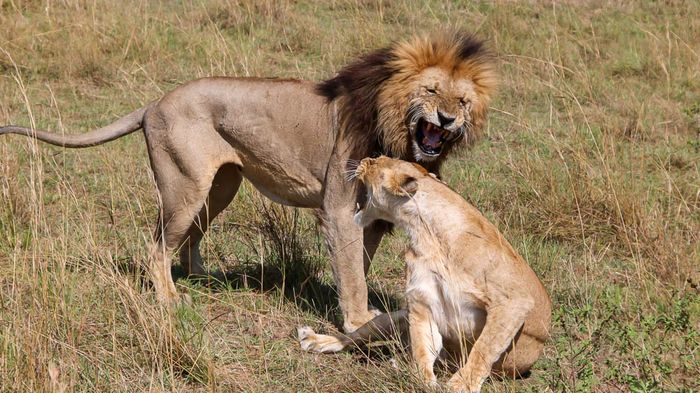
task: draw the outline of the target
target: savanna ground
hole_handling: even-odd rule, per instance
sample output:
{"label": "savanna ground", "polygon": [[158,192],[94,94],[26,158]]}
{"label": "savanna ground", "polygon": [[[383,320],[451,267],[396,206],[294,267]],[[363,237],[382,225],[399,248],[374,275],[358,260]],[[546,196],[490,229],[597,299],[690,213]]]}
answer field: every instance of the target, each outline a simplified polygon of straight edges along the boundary
{"label": "savanna ground", "polygon": [[[74,133],[105,124],[193,78],[212,75],[295,77],[316,80],[328,77],[354,55],[415,33],[455,26],[480,32],[498,53],[503,84],[492,109],[484,141],[449,161],[444,171],[445,180],[495,222],[540,276],[554,301],[553,337],[529,378],[517,381],[490,381],[484,391],[698,392],[700,359],[700,3],[691,0],[539,3],[334,0],[325,2],[289,1],[40,1],[0,0],[0,121]],[[246,184],[230,208],[218,218],[203,245],[209,268],[226,271],[229,279],[221,284],[178,279],[179,289],[192,295],[193,304],[171,311],[159,307],[141,272],[158,207],[143,138],[137,133],[104,146],[78,151],[50,147],[16,136],[0,137],[0,385],[4,391],[330,391],[335,392],[424,391],[399,347],[320,356],[301,352],[292,335],[296,325],[307,324],[324,331],[334,331],[339,315],[326,254],[310,213],[271,206]],[[385,239],[368,277],[376,304],[396,309],[401,303],[404,238],[399,234]]]}

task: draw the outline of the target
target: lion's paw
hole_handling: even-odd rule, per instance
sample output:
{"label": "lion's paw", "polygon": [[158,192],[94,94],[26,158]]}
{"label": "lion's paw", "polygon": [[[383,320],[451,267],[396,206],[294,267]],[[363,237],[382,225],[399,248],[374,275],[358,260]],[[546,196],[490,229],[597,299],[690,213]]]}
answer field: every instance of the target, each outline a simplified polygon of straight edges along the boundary
{"label": "lion's paw", "polygon": [[190,294],[186,293],[181,293],[177,302],[177,305],[181,307],[183,306],[192,307],[194,303],[192,298]]}

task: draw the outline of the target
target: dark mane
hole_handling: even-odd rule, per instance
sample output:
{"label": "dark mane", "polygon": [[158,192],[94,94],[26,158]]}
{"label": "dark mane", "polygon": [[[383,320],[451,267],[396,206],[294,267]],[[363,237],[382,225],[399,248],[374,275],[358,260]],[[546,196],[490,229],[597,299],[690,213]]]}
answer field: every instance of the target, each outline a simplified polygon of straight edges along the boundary
{"label": "dark mane", "polygon": [[490,56],[490,52],[486,47],[484,41],[479,39],[475,35],[467,34],[457,34],[458,48],[458,55],[461,60],[466,60],[472,58],[477,58],[486,56]]}
{"label": "dark mane", "polygon": [[[349,143],[348,147],[352,160],[381,154],[414,162],[411,134],[406,122],[409,111],[409,102],[413,89],[413,77],[418,76],[423,69],[435,66],[458,73],[458,77],[470,78],[479,99],[471,111],[471,122],[468,136],[458,142],[467,147],[480,136],[480,131],[484,123],[489,101],[497,85],[497,78],[493,57],[483,41],[474,35],[457,30],[424,36],[415,36],[407,41],[395,42],[386,47],[361,56],[341,69],[334,77],[316,84],[315,91],[329,103],[336,105],[338,120],[338,137]],[[439,158],[426,164],[434,173],[450,151],[458,145],[447,145]]]}
{"label": "dark mane", "polygon": [[369,89],[378,92],[378,87],[392,75],[393,71],[387,64],[395,58],[391,53],[393,49],[392,47],[386,47],[362,56],[353,62],[344,67],[332,78],[316,84],[316,92],[330,101],[344,94],[357,98],[359,93]]}
{"label": "dark mane", "polygon": [[395,71],[389,64],[396,58],[392,53],[393,46],[383,48],[362,56],[339,71],[335,76],[316,85],[316,92],[330,102],[337,99],[343,99],[339,109],[339,113],[341,128],[344,133],[351,141],[361,158],[376,153],[384,153],[379,145],[379,132],[377,122],[378,96],[383,83],[392,76]]}

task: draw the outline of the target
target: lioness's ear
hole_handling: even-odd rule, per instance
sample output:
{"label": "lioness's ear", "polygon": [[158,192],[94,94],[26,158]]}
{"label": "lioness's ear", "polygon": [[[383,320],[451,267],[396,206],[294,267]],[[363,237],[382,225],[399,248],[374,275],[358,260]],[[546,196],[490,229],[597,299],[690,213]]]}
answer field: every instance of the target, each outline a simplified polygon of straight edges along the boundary
{"label": "lioness's ear", "polygon": [[413,195],[417,190],[417,180],[415,177],[405,174],[396,174],[393,178],[389,185],[388,190],[391,193],[398,196],[402,196]]}

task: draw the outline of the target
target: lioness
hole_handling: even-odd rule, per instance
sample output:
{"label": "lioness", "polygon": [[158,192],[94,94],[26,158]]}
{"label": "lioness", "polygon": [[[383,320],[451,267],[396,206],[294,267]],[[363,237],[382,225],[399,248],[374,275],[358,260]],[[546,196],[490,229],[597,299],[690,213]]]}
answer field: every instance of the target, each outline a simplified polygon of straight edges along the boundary
{"label": "lioness", "polygon": [[262,193],[274,201],[292,206],[317,209],[331,256],[331,264],[340,299],[345,331],[350,332],[376,316],[368,307],[365,272],[387,226],[380,223],[361,229],[352,223],[353,208],[365,195],[345,178],[346,162],[380,154],[418,161],[436,171],[449,152],[457,145],[468,145],[478,137],[496,82],[493,58],[481,41],[468,34],[453,32],[429,37],[416,37],[367,54],[341,69],[335,77],[315,85],[307,81],[252,78],[204,78],[187,83],[154,102],[102,128],[78,135],[62,135],[16,126],[0,127],[0,134],[14,133],[33,137],[55,145],[72,148],[96,146],[143,128],[151,164],[161,201],[160,213],[148,267],[158,298],[166,302],[178,299],[171,275],[171,253],[179,247],[182,266],[189,274],[204,274],[199,248],[199,243],[212,220],[232,201],[244,177]]}
{"label": "lioness", "polygon": [[540,355],[549,330],[551,314],[551,302],[545,289],[533,271],[491,223],[474,207],[419,165],[385,157],[363,159],[356,171],[357,177],[367,188],[367,203],[355,216],[355,222],[364,227],[376,220],[386,220],[405,230],[410,239],[410,247],[405,256],[407,271],[407,310],[379,316],[349,336],[328,336],[315,334],[309,327],[301,327],[298,332],[302,349],[318,352],[336,352],[353,343],[362,343],[385,335],[408,321],[408,326],[412,355],[426,381],[432,385],[437,381],[432,367],[443,346],[454,351],[468,350],[467,361],[448,382],[450,389],[460,392],[479,392],[483,382],[491,371],[502,375],[517,376],[527,372]]}

